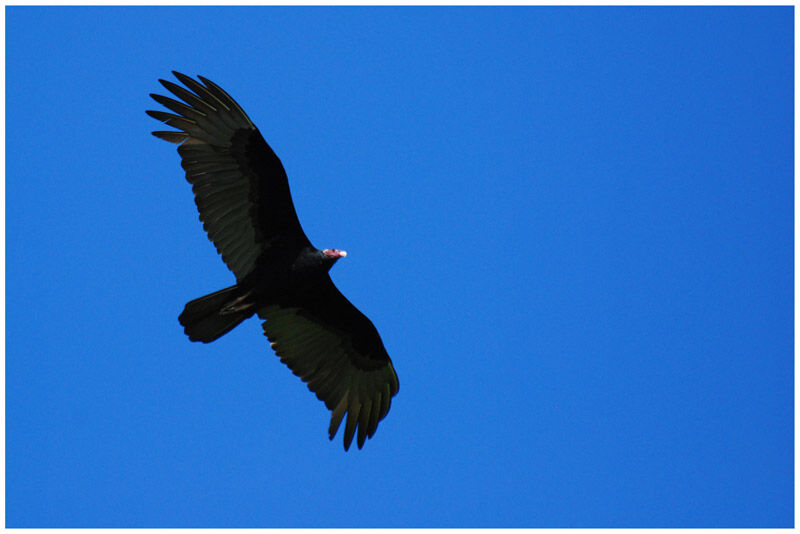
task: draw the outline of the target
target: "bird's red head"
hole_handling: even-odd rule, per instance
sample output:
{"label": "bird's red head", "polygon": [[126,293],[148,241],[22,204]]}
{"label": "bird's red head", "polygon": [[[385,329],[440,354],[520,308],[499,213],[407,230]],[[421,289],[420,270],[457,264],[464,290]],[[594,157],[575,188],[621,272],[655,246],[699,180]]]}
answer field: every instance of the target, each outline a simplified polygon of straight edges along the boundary
{"label": "bird's red head", "polygon": [[325,249],[321,251],[325,257],[333,260],[337,260],[340,258],[346,257],[347,254],[346,251],[337,249]]}

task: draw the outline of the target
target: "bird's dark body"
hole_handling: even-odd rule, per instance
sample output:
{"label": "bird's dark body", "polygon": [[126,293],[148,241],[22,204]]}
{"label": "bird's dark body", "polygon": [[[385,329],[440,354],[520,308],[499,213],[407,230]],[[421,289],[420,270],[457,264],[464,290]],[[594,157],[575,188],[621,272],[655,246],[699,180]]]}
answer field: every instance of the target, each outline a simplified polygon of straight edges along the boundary
{"label": "bird's dark body", "polygon": [[239,284],[245,289],[253,292],[253,299],[260,304],[276,303],[284,299],[299,296],[305,292],[324,283],[333,262],[324,260],[319,251],[310,247],[297,251],[274,246],[258,260],[255,270],[244,278]]}
{"label": "bird's dark body", "polygon": [[200,76],[201,83],[179,73],[173,73],[190,91],[169,81],[159,81],[183,102],[158,95],[150,96],[178,115],[157,111],[147,113],[179,130],[154,132],[157,137],[177,144],[204,228],[238,283],[187,303],[179,319],[190,340],[210,343],[255,314],[264,320],[263,329],[277,354],[333,412],[329,429],[331,440],[346,414],[347,418],[344,440],[346,450],[358,430],[358,448],[375,433],[378,422],[385,417],[399,385],[390,359],[374,325],[336,289],[327,272],[345,252],[334,249],[315,249],[302,230],[292,202],[288,181],[282,163],[238,104],[217,85]]}

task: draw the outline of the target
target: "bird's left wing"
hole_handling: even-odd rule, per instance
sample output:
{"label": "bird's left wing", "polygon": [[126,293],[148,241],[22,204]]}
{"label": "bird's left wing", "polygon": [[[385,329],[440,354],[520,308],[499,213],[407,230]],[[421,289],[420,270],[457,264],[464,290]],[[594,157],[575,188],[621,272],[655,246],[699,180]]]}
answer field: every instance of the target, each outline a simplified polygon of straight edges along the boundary
{"label": "bird's left wing", "polygon": [[273,349],[280,358],[332,412],[328,435],[332,440],[346,414],[344,449],[348,449],[357,430],[357,442],[359,450],[367,438],[371,438],[379,423],[389,412],[392,397],[399,391],[399,382],[391,361],[372,322],[341,294],[328,276],[325,282],[290,302],[267,306],[257,312],[264,321],[263,329]]}
{"label": "bird's left wing", "polygon": [[192,184],[199,215],[207,234],[238,281],[248,275],[265,249],[278,245],[282,247],[298,250],[310,244],[299,223],[290,194],[287,176],[281,162],[243,110],[228,93],[206,78],[199,76],[201,83],[181,73],[172,72],[187,88],[165,80],[158,81],[181,101],[151,93],[152,98],[173,112],[147,110],[147,114],[179,130],[152,132],[155,136],[178,145],[187,180]]}

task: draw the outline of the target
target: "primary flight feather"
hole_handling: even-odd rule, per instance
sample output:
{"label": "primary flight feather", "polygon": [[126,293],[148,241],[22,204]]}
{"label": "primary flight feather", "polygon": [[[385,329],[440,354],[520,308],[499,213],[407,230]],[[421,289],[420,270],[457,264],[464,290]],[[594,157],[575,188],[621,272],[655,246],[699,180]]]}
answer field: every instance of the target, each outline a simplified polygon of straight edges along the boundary
{"label": "primary flight feather", "polygon": [[158,81],[179,100],[151,93],[151,97],[173,113],[147,110],[148,114],[177,130],[152,132],[157,137],[177,145],[187,180],[192,186],[200,218],[209,238],[236,279],[236,284],[187,303],[179,318],[190,341],[212,342],[254,314],[263,320],[263,330],[276,354],[332,412],[328,435],[332,440],[345,416],[344,447],[346,451],[356,435],[359,449],[375,433],[378,424],[387,414],[400,383],[374,324],[340,293],[327,273],[335,262],[347,254],[339,249],[316,249],[305,235],[295,211],[284,166],[243,110],[222,88],[200,75],[197,80],[177,72],[172,73],[185,87],[166,80]]}

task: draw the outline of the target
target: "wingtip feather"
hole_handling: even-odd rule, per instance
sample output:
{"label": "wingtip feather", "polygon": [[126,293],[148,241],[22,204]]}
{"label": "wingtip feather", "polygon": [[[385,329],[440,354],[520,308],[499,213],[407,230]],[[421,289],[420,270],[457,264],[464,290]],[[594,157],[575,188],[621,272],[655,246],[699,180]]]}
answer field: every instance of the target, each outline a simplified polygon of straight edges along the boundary
{"label": "wingtip feather", "polygon": [[188,134],[184,132],[158,131],[153,131],[151,134],[158,138],[168,142],[180,145],[182,143],[188,138]]}
{"label": "wingtip feather", "polygon": [[357,403],[353,406],[351,405],[347,413],[347,418],[344,439],[344,445],[345,451],[349,450],[351,443],[356,431],[360,409],[360,405]]}
{"label": "wingtip feather", "polygon": [[362,407],[359,415],[358,426],[357,445],[360,450],[362,448],[366,440],[369,428],[369,421],[371,417],[372,405],[371,400],[366,400]]}
{"label": "wingtip feather", "polygon": [[332,413],[329,428],[329,439],[333,439],[338,430],[344,415],[346,413],[347,399],[347,395],[344,395]]}

